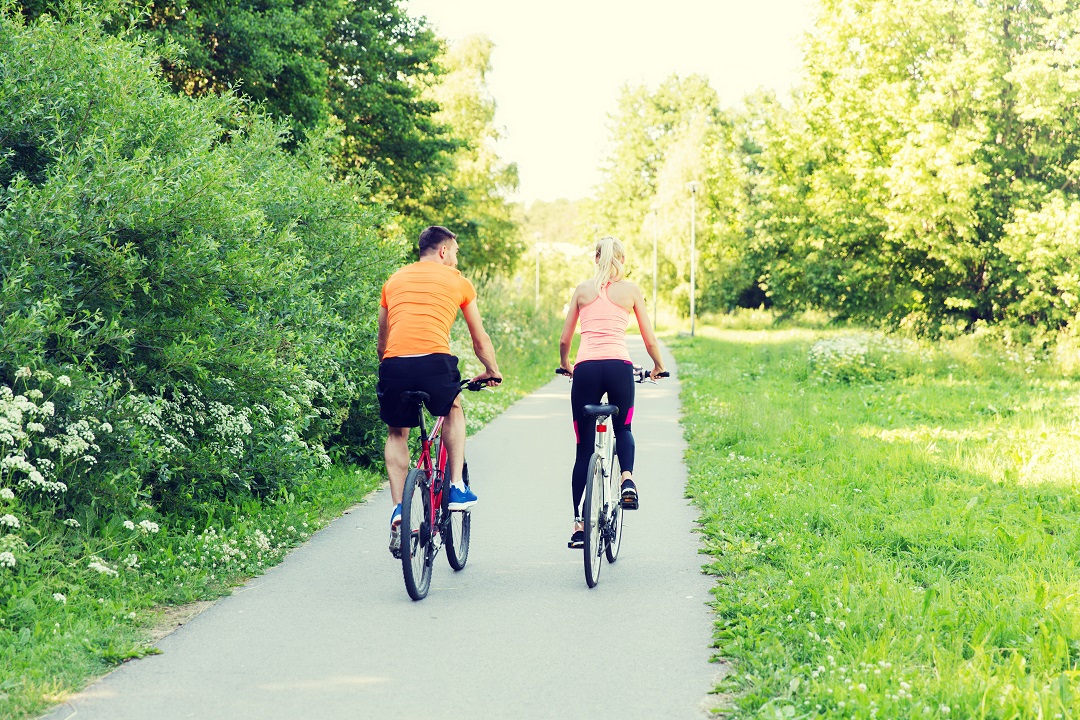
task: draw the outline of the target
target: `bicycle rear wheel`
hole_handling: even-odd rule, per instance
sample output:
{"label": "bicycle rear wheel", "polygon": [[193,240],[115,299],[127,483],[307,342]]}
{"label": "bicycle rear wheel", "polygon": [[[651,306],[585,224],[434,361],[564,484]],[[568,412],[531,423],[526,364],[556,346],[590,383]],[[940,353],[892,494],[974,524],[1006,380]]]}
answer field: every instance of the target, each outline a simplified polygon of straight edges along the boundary
{"label": "bicycle rear wheel", "polygon": [[422,600],[429,590],[434,554],[434,549],[430,516],[430,499],[426,471],[414,468],[409,471],[405,483],[402,501],[402,522],[401,555],[403,576],[407,591],[413,600]]}
{"label": "bicycle rear wheel", "polygon": [[604,539],[603,531],[605,511],[604,507],[603,470],[599,455],[594,453],[589,462],[585,487],[582,514],[584,526],[584,544],[583,551],[586,582],[590,588],[595,587],[598,582],[602,562]]}
{"label": "bicycle rear wheel", "polygon": [[[448,535],[445,539],[445,544],[448,562],[455,571],[461,571],[467,562],[470,544],[471,520],[471,512],[453,511],[446,509],[449,519],[446,526]],[[463,468],[463,475],[462,479],[465,486],[469,487],[469,478],[467,461]],[[449,487],[443,497],[449,497]]]}
{"label": "bicycle rear wheel", "polygon": [[609,538],[604,550],[609,563],[614,563],[617,559],[621,544],[624,518],[624,514],[621,505],[620,491],[621,479],[621,469],[617,457],[613,457],[612,470],[609,482],[608,502],[609,502],[608,526]]}

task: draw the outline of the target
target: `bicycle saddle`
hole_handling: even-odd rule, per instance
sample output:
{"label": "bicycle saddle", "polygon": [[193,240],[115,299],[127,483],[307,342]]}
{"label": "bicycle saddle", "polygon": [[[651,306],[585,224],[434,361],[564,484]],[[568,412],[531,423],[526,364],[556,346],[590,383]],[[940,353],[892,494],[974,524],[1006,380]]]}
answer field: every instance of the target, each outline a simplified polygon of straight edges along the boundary
{"label": "bicycle saddle", "polygon": [[594,417],[606,416],[617,417],[620,409],[615,405],[609,404],[603,404],[599,405],[591,404],[584,405],[584,411],[587,416]]}
{"label": "bicycle saddle", "polygon": [[430,397],[428,393],[420,391],[403,391],[400,397],[403,403],[419,403],[421,402],[426,403],[429,401]]}

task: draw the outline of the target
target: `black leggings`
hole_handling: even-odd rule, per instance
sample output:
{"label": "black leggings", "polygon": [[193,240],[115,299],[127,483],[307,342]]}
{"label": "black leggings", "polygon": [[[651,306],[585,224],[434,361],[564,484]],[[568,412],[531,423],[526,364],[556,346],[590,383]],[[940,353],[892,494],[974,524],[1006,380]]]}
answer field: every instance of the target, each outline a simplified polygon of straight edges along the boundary
{"label": "black leggings", "polygon": [[615,433],[616,452],[621,470],[625,472],[634,470],[635,446],[630,424],[633,418],[635,393],[632,363],[621,360],[611,359],[607,360],[588,360],[575,365],[571,393],[572,414],[577,442],[575,463],[572,475],[572,498],[575,517],[580,515],[579,510],[586,482],[589,461],[594,450],[595,434],[595,421],[584,414],[584,405],[589,404],[600,404],[603,395],[607,393],[609,403],[619,407],[619,416],[610,421]]}

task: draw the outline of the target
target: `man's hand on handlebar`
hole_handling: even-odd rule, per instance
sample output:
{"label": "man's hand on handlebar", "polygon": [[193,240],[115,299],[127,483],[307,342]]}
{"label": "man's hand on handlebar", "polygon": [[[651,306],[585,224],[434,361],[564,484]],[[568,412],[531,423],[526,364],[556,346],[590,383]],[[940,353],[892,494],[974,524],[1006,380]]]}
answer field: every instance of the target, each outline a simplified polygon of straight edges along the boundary
{"label": "man's hand on handlebar", "polygon": [[485,372],[469,380],[470,386],[476,386],[493,387],[499,385],[502,381],[502,376],[498,373],[489,372]]}

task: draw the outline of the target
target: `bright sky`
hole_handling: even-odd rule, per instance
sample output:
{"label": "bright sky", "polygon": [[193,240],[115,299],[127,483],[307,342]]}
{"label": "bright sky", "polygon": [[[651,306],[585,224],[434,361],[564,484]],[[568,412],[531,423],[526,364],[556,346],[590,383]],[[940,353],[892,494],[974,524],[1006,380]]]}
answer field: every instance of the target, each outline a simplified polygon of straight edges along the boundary
{"label": "bright sky", "polygon": [[504,160],[518,163],[521,201],[581,198],[592,194],[608,142],[608,116],[616,110],[621,87],[643,83],[653,88],[670,75],[706,74],[725,105],[736,104],[744,95],[763,85],[785,94],[794,82],[800,61],[800,37],[810,26],[810,0],[551,0],[536,3],[508,0],[406,0],[404,6],[411,16],[425,15],[440,35],[452,41],[478,32],[487,35],[495,44],[488,84],[497,104],[496,122],[505,133],[498,149]]}

